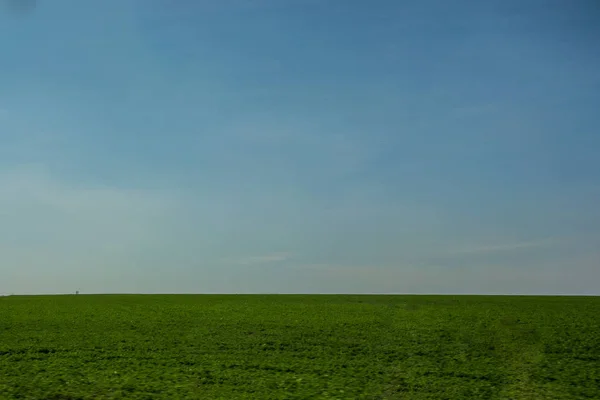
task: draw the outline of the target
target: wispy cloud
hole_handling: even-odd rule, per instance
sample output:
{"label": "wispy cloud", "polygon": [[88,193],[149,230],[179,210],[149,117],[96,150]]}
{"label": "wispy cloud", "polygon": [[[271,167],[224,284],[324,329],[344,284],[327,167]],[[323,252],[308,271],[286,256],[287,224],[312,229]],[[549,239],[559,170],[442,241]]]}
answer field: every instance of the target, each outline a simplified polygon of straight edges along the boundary
{"label": "wispy cloud", "polygon": [[223,259],[222,262],[226,264],[233,265],[238,265],[242,266],[264,264],[269,263],[273,263],[285,261],[291,258],[291,254],[287,252],[277,252],[256,256],[249,256],[237,258],[231,258]]}
{"label": "wispy cloud", "polygon": [[299,265],[294,269],[298,280],[312,281],[312,291],[319,293],[379,293],[428,294],[433,293],[460,294],[592,294],[596,292],[595,285],[591,282],[596,282],[600,276],[597,266],[598,251],[593,251],[571,259],[573,267],[569,270],[564,269],[563,260],[527,268],[498,264],[484,264],[449,268],[442,266],[426,266],[402,265],[392,266],[325,264]]}
{"label": "wispy cloud", "polygon": [[506,252],[551,246],[559,244],[565,241],[565,239],[549,238],[547,239],[509,243],[478,245],[461,247],[450,250],[448,253],[452,255],[459,255],[476,254],[489,253]]}

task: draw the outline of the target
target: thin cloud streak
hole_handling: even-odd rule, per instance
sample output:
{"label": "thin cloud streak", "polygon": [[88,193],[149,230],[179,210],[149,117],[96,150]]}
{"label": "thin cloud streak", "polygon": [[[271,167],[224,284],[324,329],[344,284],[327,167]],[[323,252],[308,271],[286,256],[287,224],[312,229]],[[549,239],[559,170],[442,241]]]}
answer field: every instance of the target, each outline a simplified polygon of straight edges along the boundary
{"label": "thin cloud streak", "polygon": [[280,262],[288,260],[291,258],[291,254],[287,252],[279,252],[256,256],[252,256],[237,258],[231,258],[222,260],[223,263],[231,265],[236,265],[245,266]]}
{"label": "thin cloud streak", "polygon": [[542,239],[544,240],[529,241],[513,243],[487,245],[466,247],[454,249],[449,252],[450,255],[457,255],[478,254],[487,253],[508,252],[526,249],[530,249],[551,246],[564,243],[565,239]]}

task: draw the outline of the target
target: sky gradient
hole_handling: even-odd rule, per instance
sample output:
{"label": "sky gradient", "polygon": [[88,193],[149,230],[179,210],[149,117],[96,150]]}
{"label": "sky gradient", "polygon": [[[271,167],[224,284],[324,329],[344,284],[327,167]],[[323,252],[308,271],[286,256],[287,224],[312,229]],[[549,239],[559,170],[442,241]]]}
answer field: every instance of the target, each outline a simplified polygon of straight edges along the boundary
{"label": "sky gradient", "polygon": [[0,293],[132,292],[155,293],[420,293],[600,294],[600,6],[594,1],[516,0],[495,1],[395,0],[360,1],[346,0],[38,0],[34,10],[1,8],[0,19]]}

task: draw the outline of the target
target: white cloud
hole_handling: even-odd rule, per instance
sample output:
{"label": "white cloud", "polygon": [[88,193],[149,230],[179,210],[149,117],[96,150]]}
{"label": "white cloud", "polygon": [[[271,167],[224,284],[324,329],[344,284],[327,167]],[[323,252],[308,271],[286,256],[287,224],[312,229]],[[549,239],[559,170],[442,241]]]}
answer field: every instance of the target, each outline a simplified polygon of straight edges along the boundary
{"label": "white cloud", "polygon": [[228,258],[221,261],[226,264],[235,265],[256,265],[269,263],[273,263],[285,261],[291,258],[291,254],[287,252],[277,252],[273,253],[256,256],[251,256],[236,258]]}
{"label": "white cloud", "polygon": [[469,254],[492,253],[501,252],[507,252],[525,249],[545,247],[559,244],[563,242],[564,240],[549,238],[551,239],[544,239],[532,241],[527,241],[511,243],[481,245],[477,245],[461,247],[449,251],[449,254],[454,254],[458,255]]}

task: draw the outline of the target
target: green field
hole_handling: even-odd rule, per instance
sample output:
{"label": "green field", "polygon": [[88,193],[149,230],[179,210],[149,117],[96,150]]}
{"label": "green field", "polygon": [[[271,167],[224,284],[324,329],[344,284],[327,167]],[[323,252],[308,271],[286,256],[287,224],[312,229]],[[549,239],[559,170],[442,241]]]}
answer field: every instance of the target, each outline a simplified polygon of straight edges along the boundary
{"label": "green field", "polygon": [[69,295],[61,296],[14,296],[0,298],[0,399],[462,399],[600,399],[600,297],[405,296],[326,295]]}

